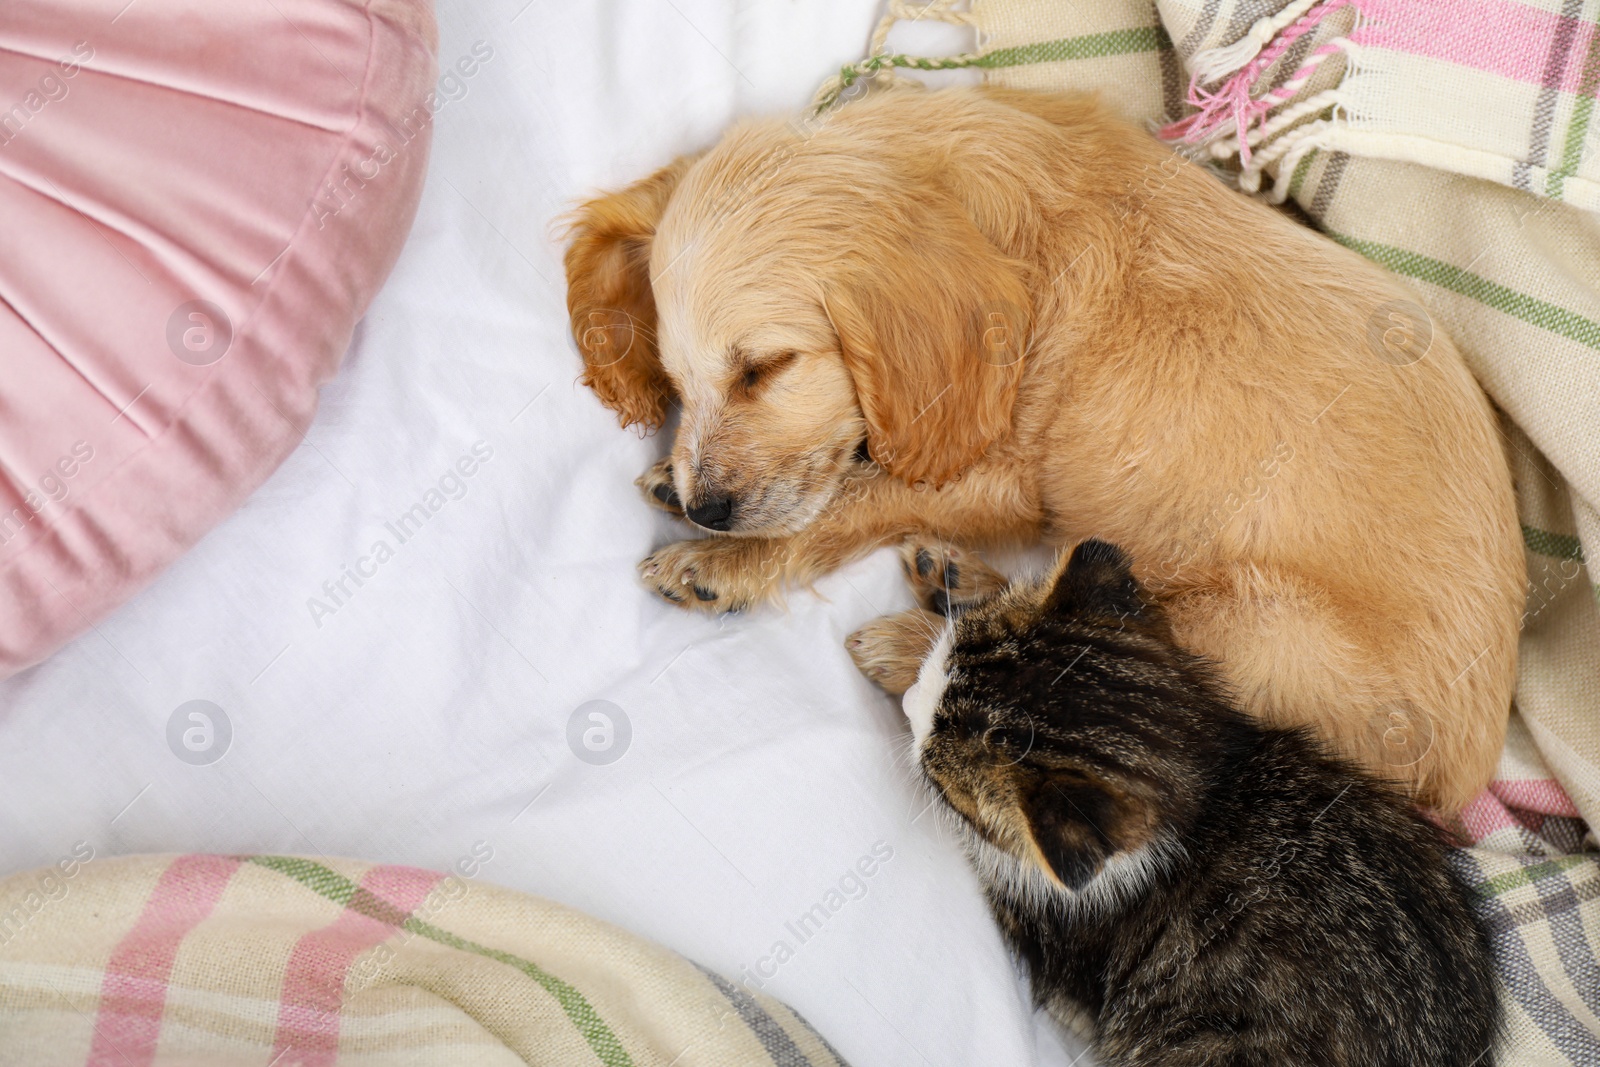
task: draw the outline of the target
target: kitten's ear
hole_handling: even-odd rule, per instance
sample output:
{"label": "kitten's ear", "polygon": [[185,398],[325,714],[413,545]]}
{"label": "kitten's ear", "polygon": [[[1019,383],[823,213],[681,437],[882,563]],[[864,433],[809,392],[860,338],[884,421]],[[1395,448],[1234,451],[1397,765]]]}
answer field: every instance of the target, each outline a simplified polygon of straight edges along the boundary
{"label": "kitten's ear", "polygon": [[1068,890],[1079,891],[1097,874],[1117,849],[1112,840],[1102,828],[1112,829],[1122,821],[1115,800],[1105,788],[1091,782],[1047,778],[1025,803],[1025,812],[1041,866]]}
{"label": "kitten's ear", "polygon": [[1047,600],[1047,606],[1054,610],[1113,618],[1146,620],[1152,615],[1153,609],[1131,570],[1129,558],[1120,548],[1103,541],[1091,539],[1080,543],[1072,552],[1065,567],[1060,570]]}

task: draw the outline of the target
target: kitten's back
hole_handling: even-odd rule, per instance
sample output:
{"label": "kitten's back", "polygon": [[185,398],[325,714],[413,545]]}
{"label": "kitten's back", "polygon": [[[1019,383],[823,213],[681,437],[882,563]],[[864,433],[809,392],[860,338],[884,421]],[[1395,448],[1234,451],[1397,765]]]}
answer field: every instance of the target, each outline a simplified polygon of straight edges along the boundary
{"label": "kitten's back", "polygon": [[[1124,922],[1125,929],[1158,931],[1143,952],[1132,953],[1137,937],[1107,949],[1107,962],[1128,976],[1101,1033],[1107,1058],[1157,1037],[1174,1049],[1189,1049],[1201,1063],[1249,1048],[1260,1064],[1383,1064],[1449,1067],[1491,1064],[1499,1017],[1489,946],[1466,889],[1450,873],[1440,833],[1395,792],[1328,754],[1309,736],[1284,731],[1261,731],[1255,752],[1218,780],[1203,816],[1183,841],[1189,862],[1173,866],[1161,883]],[[1218,1033],[1209,1034],[1195,1020],[1209,1020]]]}
{"label": "kitten's back", "polygon": [[1098,1028],[1097,1053],[1106,1067],[1149,1064],[1164,1067],[1490,1067],[1501,1021],[1488,941],[1467,889],[1450,873],[1443,836],[1400,793],[1331,753],[1307,732],[1263,727],[1234,706],[1205,663],[1181,649],[1117,549],[1085,541],[1053,580],[1036,587],[1014,587],[959,618],[918,699],[933,709],[917,740],[921,768],[956,813],[1006,938],[1029,965],[1036,997],[1065,1021],[1085,1011]]}

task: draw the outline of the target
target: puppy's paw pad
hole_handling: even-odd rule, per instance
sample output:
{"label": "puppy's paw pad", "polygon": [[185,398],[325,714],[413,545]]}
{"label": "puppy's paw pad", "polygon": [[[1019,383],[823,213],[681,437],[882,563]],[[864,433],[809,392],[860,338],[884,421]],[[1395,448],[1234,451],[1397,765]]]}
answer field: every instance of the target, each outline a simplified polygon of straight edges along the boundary
{"label": "puppy's paw pad", "polygon": [[988,566],[975,554],[956,546],[940,542],[912,539],[902,547],[902,558],[908,577],[919,600],[923,605],[941,615],[969,606],[996,592],[1006,584],[1005,578]]}
{"label": "puppy's paw pad", "polygon": [[899,658],[895,650],[894,629],[887,625],[888,620],[882,619],[869,624],[849,635],[845,642],[847,650],[861,673],[874,682],[881,685],[883,676]]}
{"label": "puppy's paw pad", "polygon": [[847,650],[858,669],[868,679],[891,694],[901,695],[915,682],[922,660],[940,631],[941,622],[916,611],[876,619],[847,637],[845,643]]}
{"label": "puppy's paw pad", "polygon": [[638,567],[643,583],[661,597],[685,609],[713,612],[734,612],[744,609],[749,598],[735,592],[740,586],[735,555],[743,548],[739,543],[716,539],[705,539],[669,545],[643,560]]}
{"label": "puppy's paw pad", "polygon": [[684,511],[675,487],[673,467],[669,459],[663,459],[651,467],[635,481],[649,505],[679,517],[683,517]]}

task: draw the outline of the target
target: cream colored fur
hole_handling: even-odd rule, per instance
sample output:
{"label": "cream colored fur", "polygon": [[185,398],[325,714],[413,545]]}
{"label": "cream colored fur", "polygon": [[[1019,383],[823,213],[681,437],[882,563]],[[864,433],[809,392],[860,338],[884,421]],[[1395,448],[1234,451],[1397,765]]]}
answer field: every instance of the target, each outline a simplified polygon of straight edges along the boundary
{"label": "cream colored fur", "polygon": [[[1086,97],[975,90],[889,92],[847,105],[811,132],[777,119],[741,123],[710,151],[579,209],[568,256],[569,302],[590,385],[629,423],[659,426],[675,400],[683,417],[670,460],[672,484],[685,506],[722,494],[734,500],[732,535],[672,544],[641,564],[646,582],[691,609],[726,610],[768,600],[882,544],[918,535],[974,546],[1101,537],[1127,549],[1184,643],[1217,660],[1246,706],[1276,722],[1309,724],[1371,768],[1414,786],[1422,800],[1453,810],[1490,778],[1508,716],[1525,575],[1510,480],[1493,412],[1448,339],[1435,327],[1426,356],[1406,366],[1381,357],[1370,331],[1390,326],[1388,306],[1417,296],[1370,262],[1226,187]],[[865,437],[874,465],[851,458]]]}

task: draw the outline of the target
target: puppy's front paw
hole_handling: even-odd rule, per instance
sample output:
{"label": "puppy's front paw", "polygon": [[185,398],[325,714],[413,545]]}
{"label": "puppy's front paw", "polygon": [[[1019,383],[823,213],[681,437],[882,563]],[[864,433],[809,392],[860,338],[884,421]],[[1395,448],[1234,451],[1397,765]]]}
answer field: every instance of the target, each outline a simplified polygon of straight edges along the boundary
{"label": "puppy's front paw", "polygon": [[858,668],[867,678],[892,695],[901,695],[915,683],[923,660],[948,624],[944,618],[931,612],[918,609],[876,619],[846,638],[846,647]]}
{"label": "puppy's front paw", "polygon": [[976,554],[952,545],[930,539],[912,538],[901,547],[902,561],[915,596],[928,609],[943,616],[978,602],[1007,585],[1005,577],[986,565]]}
{"label": "puppy's front paw", "polygon": [[680,518],[684,516],[684,510],[675,488],[673,467],[670,458],[665,458],[653,465],[635,481],[649,505]]}
{"label": "puppy's front paw", "polygon": [[766,564],[772,549],[771,543],[761,539],[707,538],[668,545],[649,556],[639,566],[640,576],[647,586],[666,599],[684,608],[709,612],[739,611],[771,595],[777,571]]}

